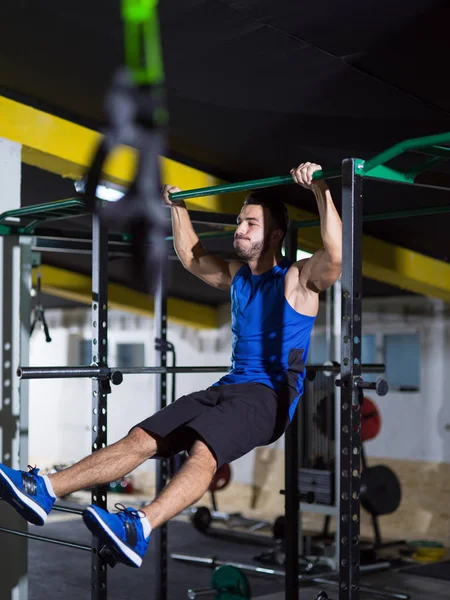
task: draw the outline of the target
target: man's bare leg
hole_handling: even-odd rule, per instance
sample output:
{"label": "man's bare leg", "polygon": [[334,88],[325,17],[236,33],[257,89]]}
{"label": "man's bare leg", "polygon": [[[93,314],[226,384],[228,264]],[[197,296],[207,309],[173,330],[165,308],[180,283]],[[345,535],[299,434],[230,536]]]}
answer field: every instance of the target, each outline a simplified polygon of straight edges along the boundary
{"label": "man's bare leg", "polygon": [[56,497],[62,497],[76,491],[112,482],[126,475],[138,466],[157,453],[157,443],[155,439],[142,429],[135,426],[128,435],[118,442],[96,451],[76,464],[64,470],[49,476]]}
{"label": "man's bare leg", "polygon": [[142,509],[151,525],[152,529],[157,528],[203,497],[209,486],[216,471],[217,465],[215,457],[205,443],[198,440],[193,444],[188,458],[179,472],[175,475],[157,498],[149,505]]}

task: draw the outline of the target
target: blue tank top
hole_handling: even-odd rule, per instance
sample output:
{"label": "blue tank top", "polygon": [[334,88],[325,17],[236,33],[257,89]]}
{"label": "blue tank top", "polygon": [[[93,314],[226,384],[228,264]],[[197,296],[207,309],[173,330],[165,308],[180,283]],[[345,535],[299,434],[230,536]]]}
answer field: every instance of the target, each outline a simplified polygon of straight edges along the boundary
{"label": "blue tank top", "polygon": [[278,391],[289,381],[289,373],[294,374],[297,390],[296,405],[303,390],[303,382],[305,374],[305,366],[310,344],[310,336],[316,317],[304,315],[295,311],[285,298],[285,276],[292,263],[285,257],[279,264],[263,274],[253,275],[248,265],[243,265],[236,274],[231,284],[232,340],[232,364],[230,372],[218,381],[216,385],[258,382]]}

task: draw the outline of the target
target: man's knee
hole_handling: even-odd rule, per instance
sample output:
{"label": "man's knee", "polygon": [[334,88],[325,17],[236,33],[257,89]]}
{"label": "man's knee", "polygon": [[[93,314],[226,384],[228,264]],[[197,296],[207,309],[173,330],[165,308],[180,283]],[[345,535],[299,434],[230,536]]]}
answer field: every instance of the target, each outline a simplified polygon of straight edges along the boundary
{"label": "man's knee", "polygon": [[198,461],[201,462],[205,469],[209,471],[212,477],[215,473],[217,469],[217,461],[214,453],[206,443],[201,440],[196,440],[191,447],[189,451],[189,457]]}
{"label": "man's knee", "polygon": [[127,436],[128,440],[133,444],[137,451],[141,452],[145,455],[149,455],[149,457],[155,454],[157,447],[157,441],[150,433],[139,427],[135,425],[130,431]]}

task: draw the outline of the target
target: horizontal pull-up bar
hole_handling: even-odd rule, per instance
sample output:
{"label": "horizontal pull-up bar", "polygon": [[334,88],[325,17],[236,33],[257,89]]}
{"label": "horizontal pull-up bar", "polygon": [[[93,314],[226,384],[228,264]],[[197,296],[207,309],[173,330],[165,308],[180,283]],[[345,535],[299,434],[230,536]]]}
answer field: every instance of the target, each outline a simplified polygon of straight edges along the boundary
{"label": "horizontal pull-up bar", "polygon": [[[233,183],[219,185],[210,187],[187,190],[170,194],[169,196],[171,200],[177,200],[195,198],[235,192],[239,192],[291,184],[295,183],[291,175],[285,175],[266,178]],[[341,170],[334,170],[332,171],[316,171],[313,175],[313,180],[337,178],[341,176]]]}
{"label": "horizontal pull-up bar", "polygon": [[[185,373],[214,373],[229,372],[230,368],[226,366],[212,366],[202,367],[188,366],[166,367],[128,367],[126,368],[114,367],[79,366],[81,367],[19,367],[17,370],[17,376],[22,379],[95,378],[105,380],[111,380],[112,383],[117,384],[122,383],[122,375],[137,374],[162,374]],[[341,370],[339,364],[331,365],[306,365],[307,371],[321,371],[337,373]],[[381,373],[385,371],[385,365],[366,364],[361,366],[362,372]]]}

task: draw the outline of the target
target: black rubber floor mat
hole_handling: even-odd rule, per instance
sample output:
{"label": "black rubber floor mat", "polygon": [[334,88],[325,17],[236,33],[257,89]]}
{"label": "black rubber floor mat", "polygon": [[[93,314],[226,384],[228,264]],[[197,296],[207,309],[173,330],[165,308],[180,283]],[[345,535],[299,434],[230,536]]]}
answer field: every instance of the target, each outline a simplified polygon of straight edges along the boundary
{"label": "black rubber floor mat", "polygon": [[434,578],[443,580],[450,581],[450,561],[444,561],[435,563],[423,565],[417,567],[402,569],[402,572],[421,576]]}

